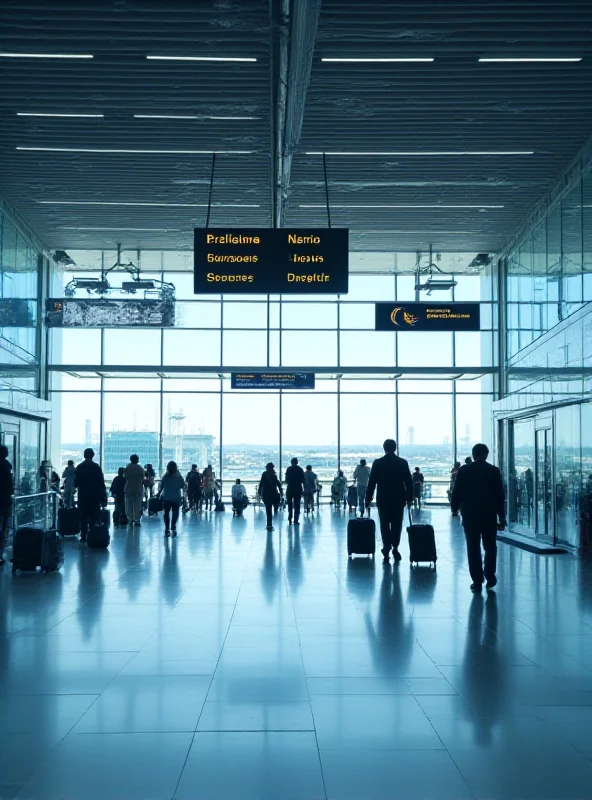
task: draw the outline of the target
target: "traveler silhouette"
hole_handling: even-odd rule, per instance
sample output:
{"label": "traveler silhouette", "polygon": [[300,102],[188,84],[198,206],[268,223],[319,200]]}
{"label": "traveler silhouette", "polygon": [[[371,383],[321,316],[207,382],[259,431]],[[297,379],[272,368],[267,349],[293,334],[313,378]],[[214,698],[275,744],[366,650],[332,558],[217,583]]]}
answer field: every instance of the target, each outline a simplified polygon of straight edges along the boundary
{"label": "traveler silhouette", "polygon": [[[471,591],[481,592],[484,578],[487,582],[487,589],[491,589],[496,585],[497,531],[505,528],[506,520],[504,490],[499,469],[486,461],[489,451],[485,444],[477,444],[471,449],[474,461],[461,467],[457,474],[451,498],[451,508],[454,515],[460,509],[466,537],[469,568],[472,580]],[[481,540],[485,553],[484,564],[482,563]]]}
{"label": "traveler silhouette", "polygon": [[298,458],[291,458],[291,465],[286,471],[285,480],[287,485],[286,490],[286,496],[288,507],[289,524],[292,524],[292,519],[295,525],[299,524],[300,509],[305,479],[304,472],[298,464]]}
{"label": "traveler silhouette", "polygon": [[366,496],[366,507],[372,502],[375,489],[377,489],[377,502],[383,546],[382,551],[384,558],[384,563],[389,563],[389,555],[392,547],[395,562],[402,560],[398,549],[400,543],[403,515],[405,505],[411,506],[413,501],[413,488],[411,475],[407,461],[396,456],[396,442],[392,439],[387,439],[383,446],[385,452],[384,456],[374,461],[371,470]]}

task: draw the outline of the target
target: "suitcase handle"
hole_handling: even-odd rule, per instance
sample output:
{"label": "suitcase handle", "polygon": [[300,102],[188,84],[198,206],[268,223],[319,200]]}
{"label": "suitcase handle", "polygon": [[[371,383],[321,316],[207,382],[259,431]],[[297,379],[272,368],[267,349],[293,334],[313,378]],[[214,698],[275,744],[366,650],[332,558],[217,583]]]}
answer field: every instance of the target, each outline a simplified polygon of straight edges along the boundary
{"label": "suitcase handle", "polygon": [[413,526],[413,522],[411,514],[411,508],[407,505],[408,518],[410,526]]}

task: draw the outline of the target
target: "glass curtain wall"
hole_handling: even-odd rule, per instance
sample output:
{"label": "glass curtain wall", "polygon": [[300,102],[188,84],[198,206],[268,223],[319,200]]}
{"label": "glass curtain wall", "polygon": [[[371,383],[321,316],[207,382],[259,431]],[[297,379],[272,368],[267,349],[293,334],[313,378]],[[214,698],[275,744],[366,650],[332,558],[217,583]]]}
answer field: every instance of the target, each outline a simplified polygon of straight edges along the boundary
{"label": "glass curtain wall", "polygon": [[[372,459],[381,453],[382,440],[392,435],[400,441],[400,453],[412,460],[434,484],[433,497],[445,499],[445,487],[455,455],[465,458],[476,439],[490,440],[493,374],[477,375],[481,368],[494,368],[494,298],[491,275],[457,275],[458,287],[440,300],[470,300],[482,302],[482,332],[474,334],[389,334],[374,331],[374,301],[412,298],[412,275],[351,275],[348,296],[250,296],[248,300],[228,296],[195,296],[186,253],[127,252],[123,256],[176,285],[176,327],[162,330],[135,329],[51,330],[50,363],[61,368],[52,373],[52,400],[61,431],[54,439],[54,459],[78,458],[87,442],[99,450],[108,476],[116,472],[114,459],[135,448],[143,462],[152,461],[161,470],[172,457],[184,470],[211,463],[228,485],[237,477],[254,482],[269,460],[284,470],[293,454],[313,467],[326,487],[340,466],[349,478],[360,458]],[[315,391],[241,392],[230,389],[229,372],[245,367],[285,367],[318,372]],[[79,271],[53,274],[52,296],[60,297],[72,276],[110,264],[113,254],[69,251]],[[418,368],[422,374],[398,376],[397,369]],[[182,373],[182,367],[213,369],[209,372]],[[76,372],[75,366],[97,367],[97,373]],[[141,368],[151,376],[134,377],[133,367]],[[467,379],[451,379],[451,374],[467,373]],[[436,380],[433,368],[445,375]]]}

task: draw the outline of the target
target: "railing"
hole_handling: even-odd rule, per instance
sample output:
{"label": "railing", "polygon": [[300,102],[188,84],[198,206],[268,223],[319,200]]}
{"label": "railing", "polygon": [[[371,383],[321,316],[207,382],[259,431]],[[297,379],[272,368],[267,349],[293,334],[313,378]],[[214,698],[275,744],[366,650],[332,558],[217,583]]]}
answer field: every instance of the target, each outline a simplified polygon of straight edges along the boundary
{"label": "railing", "polygon": [[52,491],[27,495],[15,495],[13,499],[12,527],[13,531],[26,527],[33,527],[45,530],[55,529],[57,525],[57,513],[59,497],[57,493]]}
{"label": "railing", "polygon": [[[447,478],[433,478],[424,482],[422,500],[427,505],[448,505],[448,497],[447,493],[450,485],[450,480]],[[321,482],[322,487],[317,499],[319,504],[330,504],[331,500],[331,480]],[[241,481],[247,490],[247,494],[252,504],[256,501],[259,480],[247,479]],[[235,481],[231,480],[222,480],[222,499],[226,502],[231,502],[231,491]]]}

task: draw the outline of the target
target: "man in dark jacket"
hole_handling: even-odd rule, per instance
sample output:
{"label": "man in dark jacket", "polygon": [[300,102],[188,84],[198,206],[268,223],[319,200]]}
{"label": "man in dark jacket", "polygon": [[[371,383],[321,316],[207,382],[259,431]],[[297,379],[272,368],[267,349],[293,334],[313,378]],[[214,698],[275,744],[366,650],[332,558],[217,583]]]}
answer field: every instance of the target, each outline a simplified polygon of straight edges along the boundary
{"label": "man in dark jacket", "polygon": [[299,520],[302,496],[305,477],[303,469],[298,464],[298,458],[291,458],[291,465],[286,471],[285,479],[287,484],[286,493],[286,497],[288,508],[289,524],[292,524],[292,518],[295,525],[299,525]]}
{"label": "man in dark jacket", "polygon": [[84,460],[76,468],[75,485],[78,490],[78,504],[80,513],[81,531],[81,541],[85,541],[89,527],[99,524],[101,507],[107,506],[107,496],[103,473],[99,465],[92,460],[95,454],[91,448],[87,448],[84,452]]}
{"label": "man in dark jacket", "polygon": [[5,445],[0,445],[0,567],[4,562],[3,554],[8,532],[8,527],[12,511],[12,499],[14,488],[14,480],[12,466],[8,459],[9,450]]}
{"label": "man in dark jacket", "polygon": [[395,563],[401,560],[399,549],[405,504],[410,507],[413,501],[413,488],[412,479],[407,461],[398,457],[396,453],[396,442],[392,439],[387,439],[383,446],[385,452],[384,456],[374,461],[371,470],[370,477],[366,493],[366,507],[372,502],[375,489],[377,489],[377,502],[383,546],[382,551],[384,558],[384,563],[389,563],[389,555],[392,547]]}
{"label": "man in dark jacket", "polygon": [[[496,540],[498,530],[504,530],[506,523],[505,501],[502,479],[499,469],[486,461],[489,451],[485,444],[478,444],[473,447],[472,453],[474,461],[461,467],[458,472],[451,497],[451,506],[453,513],[460,509],[467,542],[467,551],[470,574],[473,581],[470,589],[475,592],[481,592],[484,578],[487,582],[487,589],[492,589],[497,584],[496,571],[497,547]],[[485,551],[484,564],[482,563],[481,540]]]}

